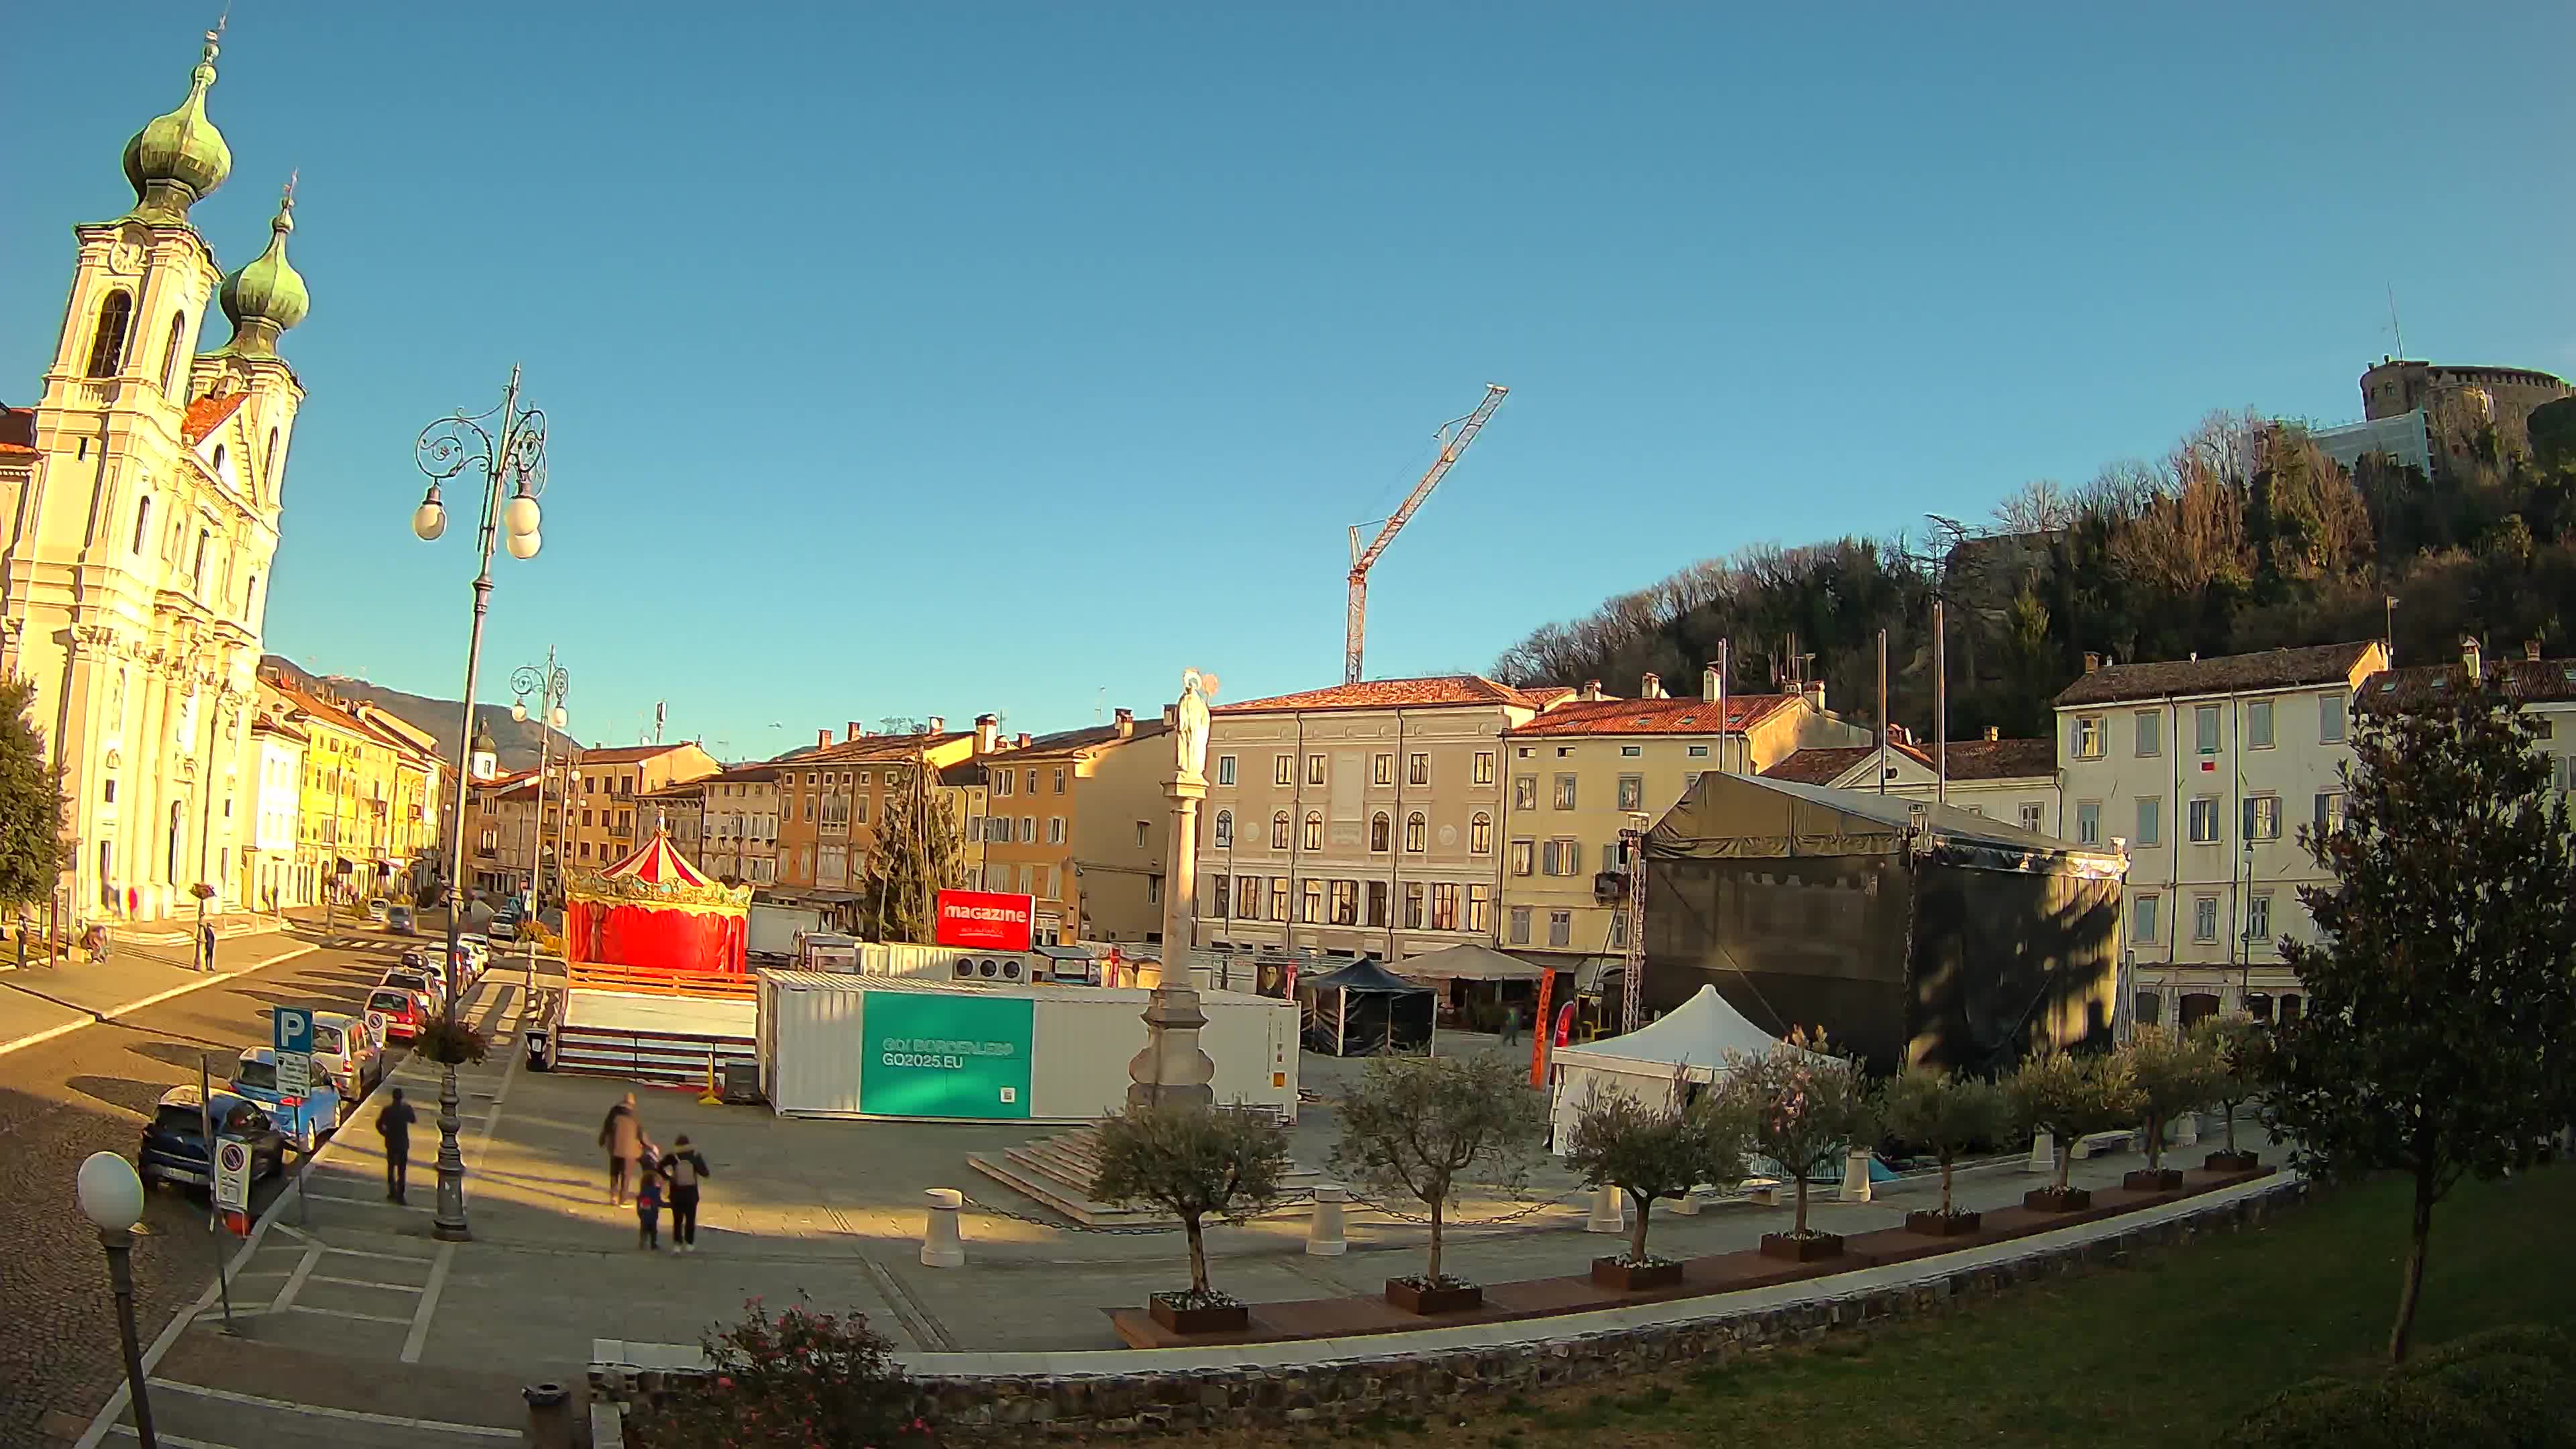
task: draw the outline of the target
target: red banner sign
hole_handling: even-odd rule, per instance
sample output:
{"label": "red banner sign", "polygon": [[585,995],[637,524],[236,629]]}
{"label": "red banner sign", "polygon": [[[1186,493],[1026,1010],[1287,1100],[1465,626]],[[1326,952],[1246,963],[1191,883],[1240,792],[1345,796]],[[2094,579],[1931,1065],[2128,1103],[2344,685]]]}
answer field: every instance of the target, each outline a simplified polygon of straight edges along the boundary
{"label": "red banner sign", "polygon": [[961,890],[942,890],[937,894],[936,944],[986,950],[1021,952],[1031,950],[1034,896]]}

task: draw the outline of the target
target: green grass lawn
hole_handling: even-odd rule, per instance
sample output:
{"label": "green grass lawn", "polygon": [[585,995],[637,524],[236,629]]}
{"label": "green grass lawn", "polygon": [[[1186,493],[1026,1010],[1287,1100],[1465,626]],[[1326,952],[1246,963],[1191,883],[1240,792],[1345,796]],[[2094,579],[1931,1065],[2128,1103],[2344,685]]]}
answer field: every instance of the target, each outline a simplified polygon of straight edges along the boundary
{"label": "green grass lawn", "polygon": [[[2279,1389],[2321,1374],[2368,1371],[2381,1357],[2397,1297],[2410,1187],[2386,1182],[2327,1194],[2263,1228],[2140,1255],[2128,1265],[1975,1300],[1946,1315],[1637,1383],[1473,1404],[1465,1419],[1345,1425],[1313,1437],[1551,1449],[1786,1443],[1870,1449],[1977,1444],[2079,1443],[2090,1449],[2211,1443]],[[2496,1323],[2545,1322],[2576,1329],[2575,1169],[2557,1166],[2504,1183],[2463,1183],[2439,1209],[2415,1341],[2418,1350]]]}

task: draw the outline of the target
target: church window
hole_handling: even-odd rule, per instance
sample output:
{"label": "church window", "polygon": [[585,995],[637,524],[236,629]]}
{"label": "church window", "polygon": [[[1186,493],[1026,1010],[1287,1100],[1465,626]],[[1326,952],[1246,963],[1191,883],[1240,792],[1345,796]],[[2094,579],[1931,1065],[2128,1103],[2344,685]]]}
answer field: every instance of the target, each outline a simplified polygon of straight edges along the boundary
{"label": "church window", "polygon": [[186,319],[184,312],[173,312],[171,319],[162,367],[164,393],[174,401],[180,401],[183,380],[179,374],[182,343]]}
{"label": "church window", "polygon": [[273,427],[269,430],[266,451],[262,466],[267,493],[273,498],[279,492],[280,448],[281,436],[279,428]]}
{"label": "church window", "polygon": [[101,305],[92,345],[87,372],[91,378],[115,377],[122,367],[132,318],[132,299],[126,291],[118,289],[110,292]]}
{"label": "church window", "polygon": [[201,590],[205,581],[205,570],[206,558],[211,536],[210,530],[200,529],[191,574],[192,586]]}
{"label": "church window", "polygon": [[224,478],[227,456],[226,448],[220,442],[213,451],[212,458],[212,470],[218,478]]}
{"label": "church window", "polygon": [[248,575],[243,598],[243,611],[246,616],[255,614],[258,579],[256,573]]}
{"label": "church window", "polygon": [[139,501],[131,551],[138,555],[143,552],[147,541],[153,501],[148,494]]}

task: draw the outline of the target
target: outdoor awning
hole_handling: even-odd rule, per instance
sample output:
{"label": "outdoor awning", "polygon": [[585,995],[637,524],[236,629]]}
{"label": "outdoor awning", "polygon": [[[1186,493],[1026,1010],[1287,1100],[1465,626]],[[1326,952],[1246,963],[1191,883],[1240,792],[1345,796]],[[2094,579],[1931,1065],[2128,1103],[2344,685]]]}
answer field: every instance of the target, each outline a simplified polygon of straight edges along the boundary
{"label": "outdoor awning", "polygon": [[1535,981],[1549,973],[1550,967],[1499,952],[1470,942],[1401,961],[1396,968],[1401,975],[1415,979],[1438,978],[1499,981]]}

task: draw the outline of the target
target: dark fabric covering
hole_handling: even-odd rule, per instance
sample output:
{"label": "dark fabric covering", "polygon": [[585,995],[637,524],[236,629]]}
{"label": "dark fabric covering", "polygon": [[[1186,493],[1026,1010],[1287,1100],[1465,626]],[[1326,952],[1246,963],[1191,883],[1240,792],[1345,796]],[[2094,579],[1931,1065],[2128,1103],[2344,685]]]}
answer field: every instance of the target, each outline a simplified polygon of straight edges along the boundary
{"label": "dark fabric covering", "polygon": [[1372,958],[1364,958],[1342,969],[1298,982],[1305,1049],[1323,1054],[1348,1056],[1424,1052],[1429,1048],[1438,999],[1431,989],[1387,972]]}

